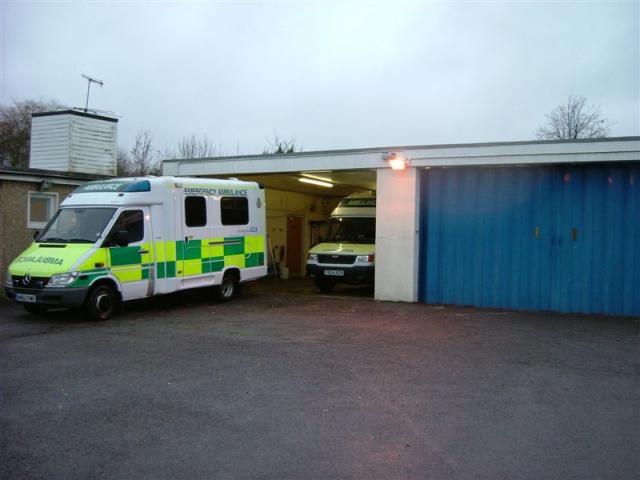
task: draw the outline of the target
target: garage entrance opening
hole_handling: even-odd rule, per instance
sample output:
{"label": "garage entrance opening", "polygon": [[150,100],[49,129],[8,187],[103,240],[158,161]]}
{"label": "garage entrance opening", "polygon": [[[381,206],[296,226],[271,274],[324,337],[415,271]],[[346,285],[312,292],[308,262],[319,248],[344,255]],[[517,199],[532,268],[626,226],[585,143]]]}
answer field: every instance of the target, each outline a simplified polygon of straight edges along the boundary
{"label": "garage entrance opening", "polygon": [[[256,182],[264,186],[266,196],[268,240],[274,255],[269,255],[270,264],[274,263],[274,274],[282,267],[287,267],[289,271],[289,283],[305,277],[308,252],[313,246],[327,241],[329,236],[328,221],[331,213],[345,197],[354,194],[369,194],[376,191],[376,170],[354,170],[350,171],[305,171],[289,173],[254,175],[244,175],[237,177],[243,180]],[[371,289],[366,289],[367,293],[371,293]],[[343,288],[338,285],[338,292]]]}

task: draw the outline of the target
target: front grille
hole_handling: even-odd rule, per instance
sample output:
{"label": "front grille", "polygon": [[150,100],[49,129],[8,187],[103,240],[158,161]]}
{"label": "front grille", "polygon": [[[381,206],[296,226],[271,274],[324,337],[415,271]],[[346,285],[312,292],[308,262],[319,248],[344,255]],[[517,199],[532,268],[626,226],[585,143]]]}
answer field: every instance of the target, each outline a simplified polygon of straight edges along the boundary
{"label": "front grille", "polygon": [[26,282],[24,276],[20,276],[12,275],[12,284],[14,288],[24,289],[39,290],[43,289],[47,284],[49,280],[49,277],[30,277],[30,281]]}
{"label": "front grille", "polygon": [[318,257],[318,263],[325,264],[354,264],[356,257],[355,255],[346,255],[324,254],[319,254]]}

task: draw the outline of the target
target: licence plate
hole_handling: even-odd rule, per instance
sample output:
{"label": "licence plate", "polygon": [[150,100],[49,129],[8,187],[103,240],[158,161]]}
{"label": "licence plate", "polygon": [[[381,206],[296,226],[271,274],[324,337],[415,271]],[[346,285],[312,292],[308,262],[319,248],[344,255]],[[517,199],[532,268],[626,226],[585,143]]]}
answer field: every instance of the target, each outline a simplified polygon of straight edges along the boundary
{"label": "licence plate", "polygon": [[16,300],[18,301],[30,303],[35,303],[36,301],[36,295],[16,293]]}
{"label": "licence plate", "polygon": [[344,276],[344,271],[342,270],[324,270],[324,275],[327,276]]}

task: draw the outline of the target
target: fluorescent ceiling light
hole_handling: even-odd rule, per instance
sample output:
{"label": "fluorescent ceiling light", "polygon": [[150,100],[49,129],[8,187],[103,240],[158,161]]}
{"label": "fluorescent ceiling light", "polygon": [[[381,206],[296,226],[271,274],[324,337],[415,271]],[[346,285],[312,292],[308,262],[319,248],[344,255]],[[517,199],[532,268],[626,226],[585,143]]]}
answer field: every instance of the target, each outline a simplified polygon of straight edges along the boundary
{"label": "fluorescent ceiling light", "polygon": [[304,178],[299,178],[299,181],[303,183],[311,184],[324,187],[331,188],[334,186],[333,184],[326,182],[309,178],[306,178],[302,177]]}
{"label": "fluorescent ceiling light", "polygon": [[324,177],[311,174],[303,173],[300,174],[304,177],[305,177],[330,183],[332,183],[333,182],[331,178]]}

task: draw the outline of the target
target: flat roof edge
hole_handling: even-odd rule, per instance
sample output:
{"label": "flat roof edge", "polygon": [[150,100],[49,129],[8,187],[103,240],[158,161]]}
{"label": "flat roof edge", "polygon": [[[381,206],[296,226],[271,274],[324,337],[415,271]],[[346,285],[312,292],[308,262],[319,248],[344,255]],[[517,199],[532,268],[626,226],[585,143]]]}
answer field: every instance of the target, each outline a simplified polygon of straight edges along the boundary
{"label": "flat roof edge", "polygon": [[89,181],[109,179],[113,178],[113,177],[101,175],[75,172],[66,172],[54,170],[38,169],[3,166],[0,166],[0,174],[9,175],[22,176],[45,177],[65,179],[70,180]]}
{"label": "flat roof edge", "polygon": [[215,157],[186,158],[167,159],[161,161],[164,163],[183,163],[209,161],[217,161],[251,159],[285,159],[294,157],[349,154],[372,153],[399,150],[410,150],[433,149],[483,147],[534,145],[572,144],[629,141],[640,141],[640,136],[625,136],[621,137],[614,137],[579,139],[547,140],[535,140],[500,142],[488,142],[420,145],[398,146],[386,146],[348,149],[320,150],[296,152],[285,154],[260,154],[221,156]]}
{"label": "flat roof edge", "polygon": [[117,118],[92,113],[69,109],[65,110],[53,111],[32,113],[32,117],[42,117],[59,115],[66,114],[70,114],[78,116],[90,118],[103,120],[115,123],[119,122]]}

